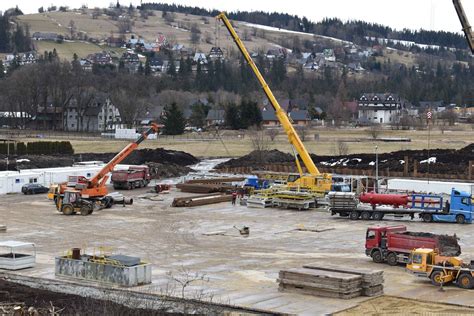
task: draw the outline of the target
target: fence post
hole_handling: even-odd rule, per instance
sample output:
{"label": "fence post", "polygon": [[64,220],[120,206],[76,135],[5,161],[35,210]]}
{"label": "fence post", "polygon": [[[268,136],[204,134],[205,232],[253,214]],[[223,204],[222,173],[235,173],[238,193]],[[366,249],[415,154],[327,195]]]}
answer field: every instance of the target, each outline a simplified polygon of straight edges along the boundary
{"label": "fence post", "polygon": [[468,171],[468,178],[469,180],[473,180],[473,174],[474,164],[474,160],[470,160],[469,162]]}
{"label": "fence post", "polygon": [[408,156],[405,156],[404,159],[404,167],[403,176],[406,177],[408,176],[409,168],[409,163]]}

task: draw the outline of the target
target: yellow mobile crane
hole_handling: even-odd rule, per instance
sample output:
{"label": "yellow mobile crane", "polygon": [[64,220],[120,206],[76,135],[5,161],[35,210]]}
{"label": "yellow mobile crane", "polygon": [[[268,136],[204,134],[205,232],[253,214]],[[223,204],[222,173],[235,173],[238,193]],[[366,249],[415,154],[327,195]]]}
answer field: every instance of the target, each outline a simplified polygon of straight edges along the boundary
{"label": "yellow mobile crane", "polygon": [[332,174],[322,173],[320,172],[312,160],[304,145],[293,126],[289,118],[279,104],[268,85],[255,64],[243,43],[237,34],[224,12],[222,12],[215,18],[222,20],[225,26],[234,40],[239,49],[250,66],[262,87],[268,99],[272,105],[275,111],[275,114],[287,135],[290,143],[301,158],[309,174],[304,175],[298,157],[296,157],[296,163],[300,176],[299,178],[292,182],[287,183],[291,187],[296,187],[309,190],[313,192],[324,193],[331,190],[332,178]]}
{"label": "yellow mobile crane", "polygon": [[469,45],[472,54],[474,54],[474,37],[471,26],[470,25],[461,3],[460,0],[453,0],[453,4],[456,10],[458,16],[463,28],[464,33]]}

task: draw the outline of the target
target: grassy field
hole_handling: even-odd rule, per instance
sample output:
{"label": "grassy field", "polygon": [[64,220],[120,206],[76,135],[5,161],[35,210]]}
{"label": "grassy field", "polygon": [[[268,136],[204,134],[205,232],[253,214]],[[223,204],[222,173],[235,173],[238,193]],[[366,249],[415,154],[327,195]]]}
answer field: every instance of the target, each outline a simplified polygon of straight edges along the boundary
{"label": "grassy field", "polygon": [[52,51],[55,49],[61,59],[71,60],[75,52],[79,58],[85,58],[90,54],[104,50],[110,51],[114,51],[118,54],[117,57],[120,57],[122,52],[126,49],[117,48],[113,48],[102,46],[87,42],[77,41],[72,42],[66,41],[59,43],[48,41],[34,41],[36,49],[39,53],[43,53],[45,51]]}
{"label": "grassy field", "polygon": [[[428,148],[428,131],[395,131],[389,130],[383,131],[379,137],[403,137],[410,138],[412,142],[387,142],[371,140],[367,130],[363,129],[313,129],[307,133],[305,145],[310,152],[322,155],[339,155],[339,143],[346,143],[349,154],[362,153],[373,153],[377,145],[379,153],[401,150],[415,150]],[[168,149],[185,151],[199,157],[236,157],[244,155],[254,150],[250,136],[246,135],[237,136],[236,132],[230,131],[221,131],[221,139],[213,139],[207,135],[200,136],[192,134],[187,134],[174,137],[162,136],[157,140],[148,140],[141,144],[139,148],[157,148],[162,147]],[[117,152],[127,145],[130,141],[122,140],[108,140],[98,137],[89,137],[59,136],[52,134],[43,134],[41,140],[71,140],[76,153],[99,152]],[[442,132],[437,129],[430,131],[430,148],[451,149],[459,149],[473,142],[474,138],[474,130],[468,126],[463,129]],[[278,149],[285,152],[291,152],[291,148],[285,135],[281,131],[275,140],[266,139],[265,144],[267,149]],[[23,138],[22,141],[31,141],[33,138]],[[319,140],[315,141],[315,134],[319,134]]]}

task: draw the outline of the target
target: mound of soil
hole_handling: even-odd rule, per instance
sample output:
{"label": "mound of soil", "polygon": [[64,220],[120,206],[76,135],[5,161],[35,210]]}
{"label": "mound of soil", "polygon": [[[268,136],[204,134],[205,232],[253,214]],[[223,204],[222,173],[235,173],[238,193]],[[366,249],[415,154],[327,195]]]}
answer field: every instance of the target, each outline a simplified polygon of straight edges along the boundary
{"label": "mound of soil", "polygon": [[[141,149],[133,152],[121,163],[135,165],[146,165],[144,164],[159,166],[156,171],[159,177],[175,177],[188,173],[191,169],[186,166],[198,163],[199,159],[188,153],[180,151],[166,150],[162,148],[156,149]],[[63,167],[71,166],[74,162],[87,161],[98,161],[109,162],[117,153],[85,153],[87,154],[63,155],[29,155],[14,157],[10,157],[9,170],[16,170],[40,168]],[[0,155],[0,171],[6,170],[6,165],[5,156]],[[22,162],[17,162],[19,160]]]}
{"label": "mound of soil", "polygon": [[[52,315],[53,307],[56,312],[60,311],[57,315],[139,315],[164,315],[165,311],[138,309],[133,309],[111,301],[107,301],[67,294],[32,288],[3,280],[0,280],[0,307],[8,312],[3,315]],[[22,312],[17,311],[13,312],[14,306],[20,306]],[[32,313],[27,313],[29,308]]]}
{"label": "mound of soil", "polygon": [[[445,149],[431,149],[428,154],[428,150],[406,150],[380,154],[378,155],[379,169],[388,169],[392,171],[403,171],[404,167],[404,159],[407,155],[409,159],[409,172],[413,171],[413,164],[414,160],[419,161],[418,171],[422,172],[426,172],[428,168],[428,164],[426,160],[431,157],[435,157],[437,161],[429,163],[431,172],[442,173],[455,173],[464,172],[469,161],[474,159],[474,143],[459,150]],[[227,167],[239,167],[250,166],[258,168],[268,164],[279,163],[290,163],[294,162],[294,157],[290,154],[281,152],[277,150],[269,151],[254,151],[249,154],[236,159],[232,159],[217,166],[217,170]],[[311,153],[311,156],[316,165],[323,167],[343,167],[359,169],[373,169],[375,162],[375,153],[368,154],[355,154],[339,156],[319,156]]]}
{"label": "mound of soil", "polygon": [[[131,164],[136,165],[145,164],[151,162],[166,164],[169,163],[183,166],[195,164],[199,162],[199,159],[188,153],[181,151],[166,150],[162,148],[158,148],[156,149],[141,149],[133,152],[121,163],[126,164]],[[97,160],[106,162],[112,159],[115,155],[115,153],[103,153],[101,154],[91,153],[85,154],[76,154],[72,157],[77,161],[90,161]]]}
{"label": "mound of soil", "polygon": [[281,151],[274,149],[275,150],[253,151],[247,155],[243,156],[239,158],[231,159],[227,161],[216,166],[216,169],[227,167],[232,167],[253,166],[258,167],[267,164],[280,163],[284,163],[294,161],[295,157],[290,154],[281,152]]}

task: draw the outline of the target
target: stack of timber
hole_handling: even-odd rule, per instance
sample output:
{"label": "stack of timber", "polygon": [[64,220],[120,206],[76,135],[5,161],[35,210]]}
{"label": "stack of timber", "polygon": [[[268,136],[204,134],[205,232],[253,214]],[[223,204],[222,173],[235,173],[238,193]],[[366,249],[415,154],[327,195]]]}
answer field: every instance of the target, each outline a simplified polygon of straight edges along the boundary
{"label": "stack of timber", "polygon": [[197,179],[187,180],[186,182],[177,184],[176,187],[183,192],[194,193],[203,193],[226,192],[231,192],[237,188],[231,184],[234,182],[240,182],[246,179],[242,177],[228,177],[226,178],[211,178]]}
{"label": "stack of timber", "polygon": [[377,296],[383,294],[383,285],[384,281],[383,274],[383,270],[375,270],[364,268],[354,268],[345,266],[343,267],[331,265],[326,264],[323,266],[316,264],[310,264],[302,266],[305,268],[323,270],[358,275],[362,277],[362,296]]}
{"label": "stack of timber", "polygon": [[192,183],[180,183],[175,186],[183,192],[192,193],[205,193],[226,192],[230,192],[236,189],[233,186],[224,184],[212,184]]}
{"label": "stack of timber", "polygon": [[321,270],[302,268],[296,268],[292,269],[279,271],[279,290],[326,297],[350,299],[361,295],[361,286],[362,280],[360,276],[336,272]]}
{"label": "stack of timber", "polygon": [[218,203],[231,201],[233,196],[216,193],[213,194],[199,195],[187,197],[183,197],[175,198],[172,203],[172,207],[185,207],[198,206]]}
{"label": "stack of timber", "polygon": [[355,193],[349,192],[329,192],[327,196],[328,202],[332,209],[354,209],[357,207],[358,201],[356,197]]}
{"label": "stack of timber", "polygon": [[348,299],[360,296],[374,296],[383,294],[383,271],[373,271],[366,269],[358,269],[334,267],[319,267],[312,265],[308,265],[301,268],[297,268],[286,270],[281,270],[279,274],[279,290],[325,297]]}

